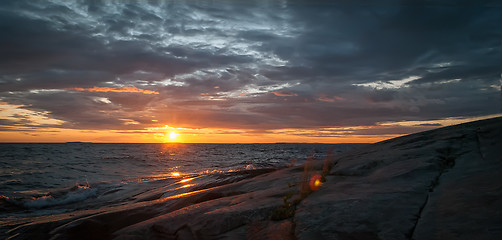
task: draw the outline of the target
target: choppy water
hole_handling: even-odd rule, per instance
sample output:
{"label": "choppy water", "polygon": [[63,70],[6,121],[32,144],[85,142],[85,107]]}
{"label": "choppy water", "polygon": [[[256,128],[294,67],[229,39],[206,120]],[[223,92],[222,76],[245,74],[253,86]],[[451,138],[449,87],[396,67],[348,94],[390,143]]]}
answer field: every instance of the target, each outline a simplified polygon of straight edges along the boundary
{"label": "choppy water", "polygon": [[82,143],[63,143],[61,144],[0,144],[0,219],[9,219],[59,213],[84,209],[98,208],[104,206],[126,204],[130,202],[145,201],[239,180],[267,170],[285,167],[292,164],[301,164],[310,153],[318,159],[323,159],[329,149],[333,149],[335,154],[360,146],[356,144],[145,144],[104,144]]}

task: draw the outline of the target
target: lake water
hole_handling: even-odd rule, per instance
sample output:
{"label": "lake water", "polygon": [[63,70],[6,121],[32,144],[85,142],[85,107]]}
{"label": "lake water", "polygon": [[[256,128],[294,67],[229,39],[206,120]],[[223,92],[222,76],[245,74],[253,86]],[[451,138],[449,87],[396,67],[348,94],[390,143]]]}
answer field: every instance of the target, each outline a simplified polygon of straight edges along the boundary
{"label": "lake water", "polygon": [[2,143],[0,147],[0,220],[5,220],[68,212],[78,210],[99,208],[105,206],[121,205],[133,202],[152,200],[237,181],[279,168],[302,164],[308,155],[313,155],[315,159],[323,160],[330,149],[336,154],[361,146],[357,144],[184,144],[97,144],[93,143],[13,144]]}

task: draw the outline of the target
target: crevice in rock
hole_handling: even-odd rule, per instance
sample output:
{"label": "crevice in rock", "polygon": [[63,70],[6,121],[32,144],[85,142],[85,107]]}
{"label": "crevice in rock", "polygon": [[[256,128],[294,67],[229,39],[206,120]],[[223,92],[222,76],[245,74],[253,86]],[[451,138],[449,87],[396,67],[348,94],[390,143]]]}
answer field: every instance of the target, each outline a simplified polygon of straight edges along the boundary
{"label": "crevice in rock", "polygon": [[428,193],[424,202],[420,208],[419,209],[416,220],[407,237],[411,240],[413,237],[414,233],[419,221],[420,221],[421,215],[424,209],[428,202],[430,194]]}
{"label": "crevice in rock", "polygon": [[430,197],[430,193],[433,192],[435,188],[439,185],[442,175],[449,169],[453,168],[455,165],[457,157],[454,153],[454,151],[450,146],[445,148],[437,149],[436,151],[438,154],[439,162],[438,160],[439,173],[431,182],[424,202],[420,208],[416,216],[416,220],[407,237],[411,240],[413,237],[416,228],[421,218],[422,213],[426,206]]}
{"label": "crevice in rock", "polygon": [[485,158],[485,157],[481,148],[481,143],[479,134],[480,134],[481,129],[479,127],[477,130],[476,128],[475,134],[476,138],[477,148],[481,157],[481,158],[484,162]]}

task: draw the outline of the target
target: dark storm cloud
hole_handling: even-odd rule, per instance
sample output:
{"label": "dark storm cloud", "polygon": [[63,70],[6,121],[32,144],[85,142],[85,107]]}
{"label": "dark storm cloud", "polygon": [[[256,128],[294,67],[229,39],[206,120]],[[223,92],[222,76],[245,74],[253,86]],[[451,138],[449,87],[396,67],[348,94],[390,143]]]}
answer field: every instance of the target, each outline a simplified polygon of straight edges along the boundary
{"label": "dark storm cloud", "polygon": [[[407,70],[416,66],[422,56],[432,53],[423,65],[452,61],[467,61],[461,64],[467,66],[477,59],[482,60],[481,64],[493,65],[500,63],[500,28],[497,23],[501,20],[500,14],[500,8],[487,8],[476,5],[462,6],[440,6],[432,5],[402,6],[374,5],[370,6],[326,4],[311,4],[306,7],[296,8],[297,16],[301,17],[304,21],[306,31],[294,42],[286,43],[292,51],[284,51],[287,57],[291,55],[297,55],[301,57],[294,58],[302,67],[311,67],[309,72],[304,74],[316,77],[322,74],[329,77],[350,76],[351,80],[356,75],[360,81],[368,81],[374,79],[382,74],[392,74],[396,77],[401,78],[406,77]],[[492,52],[487,54],[477,52],[487,48],[492,48]],[[488,36],[478,40],[475,36]],[[282,45],[276,52],[281,52]]]}
{"label": "dark storm cloud", "polygon": [[99,84],[105,81],[112,81],[116,78],[114,75],[108,72],[102,71],[78,70],[45,69],[36,71],[20,72],[16,74],[5,74],[0,79],[1,91],[24,91],[34,89],[56,89],[76,87],[91,87]]}
{"label": "dark storm cloud", "polygon": [[[27,3],[20,6],[13,5],[3,6],[0,17],[0,30],[3,36],[0,40],[0,51],[2,55],[0,62],[3,83],[11,81],[26,76],[47,85],[41,88],[54,88],[46,78],[65,78],[66,82],[60,87],[75,86],[83,83],[89,85],[112,81],[107,74],[116,76],[140,70],[159,72],[169,76],[219,64],[250,62],[245,56],[234,56],[220,55],[213,52],[196,49],[188,47],[184,52],[180,51],[183,46],[170,45],[165,47],[155,45],[147,38],[159,38],[158,36],[143,34],[133,39],[127,36],[127,31],[131,29],[135,20],[150,19],[149,24],[158,24],[158,18],[149,19],[146,13],[138,11],[131,3],[122,12],[105,16],[103,30],[92,25],[103,23],[88,21],[78,22],[78,18],[71,22],[76,13],[67,7],[48,6],[47,8],[35,7]],[[41,86],[30,86],[30,81],[14,84],[15,86],[6,85],[2,87],[3,91],[18,89],[19,85],[25,86],[30,89]],[[82,71],[99,72],[106,76],[92,76],[86,81],[82,81]],[[28,14],[22,14],[27,8],[33,10]],[[59,71],[58,76],[53,76],[53,71]],[[118,33],[120,38],[114,38],[114,33]],[[137,17],[143,13],[146,17]]]}
{"label": "dark storm cloud", "polygon": [[[500,101],[501,32],[502,6],[492,1],[465,2],[389,1],[374,3],[347,1],[220,1],[216,2],[178,1],[88,1],[84,2],[62,1],[41,2],[27,1],[1,1],[0,9],[0,97],[2,102],[20,105],[29,110],[47,112],[48,116],[65,121],[62,127],[108,129],[140,129],[152,125],[155,118],[165,124],[207,127],[254,128],[261,129],[370,125],[384,121],[425,120],[459,116],[477,116],[497,113],[500,108],[486,103]],[[159,92],[161,94],[78,92],[69,89],[96,87],[114,88],[133,86],[139,89]],[[18,118],[17,124],[28,124],[26,119]]]}
{"label": "dark storm cloud", "polygon": [[23,73],[29,71],[51,68],[53,64],[61,63],[66,61],[70,61],[72,56],[78,57],[87,51],[99,48],[99,42],[91,38],[74,34],[70,34],[52,29],[49,21],[30,19],[19,15],[12,11],[2,9],[0,17],[0,30],[2,33],[2,38],[0,38],[0,51],[2,55],[0,63],[2,73]]}

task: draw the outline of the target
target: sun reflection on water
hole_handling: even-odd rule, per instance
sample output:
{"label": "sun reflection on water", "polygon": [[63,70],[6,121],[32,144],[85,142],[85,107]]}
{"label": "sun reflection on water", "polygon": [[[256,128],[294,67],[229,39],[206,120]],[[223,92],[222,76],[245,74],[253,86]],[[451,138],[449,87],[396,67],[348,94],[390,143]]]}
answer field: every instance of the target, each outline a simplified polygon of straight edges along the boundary
{"label": "sun reflection on water", "polygon": [[183,183],[188,182],[194,179],[195,178],[188,178],[180,180],[180,183]]}

